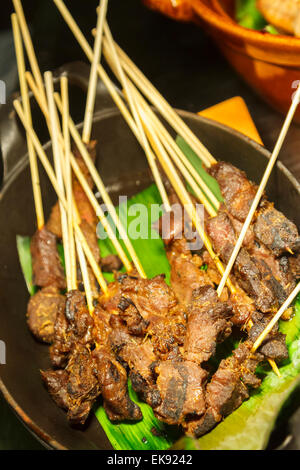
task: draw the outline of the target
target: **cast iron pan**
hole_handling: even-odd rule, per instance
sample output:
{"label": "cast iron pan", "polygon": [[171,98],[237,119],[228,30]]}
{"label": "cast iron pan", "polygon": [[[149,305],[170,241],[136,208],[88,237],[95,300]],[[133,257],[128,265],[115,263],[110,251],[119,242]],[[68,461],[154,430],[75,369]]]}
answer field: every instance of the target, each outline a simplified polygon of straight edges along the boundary
{"label": "cast iron pan", "polygon": [[[33,235],[35,228],[35,217],[29,168],[24,133],[10,105],[2,106],[0,113],[1,150],[3,161],[3,183],[0,201],[0,339],[6,342],[8,364],[0,366],[0,388],[4,396],[21,420],[46,447],[58,449],[111,449],[111,445],[101,427],[93,415],[84,430],[73,429],[68,425],[65,413],[54,404],[41,382],[39,370],[49,368],[48,347],[36,342],[28,330],[25,321],[28,294],[20,267],[16,247],[16,235]],[[103,85],[99,84],[92,136],[99,141],[97,166],[114,200],[120,195],[132,195],[149,185],[151,181],[145,157],[129,128],[105,91]],[[187,112],[180,111],[181,116],[217,159],[229,161],[245,171],[250,179],[259,182],[270,153],[257,144],[229,128]],[[271,201],[300,227],[300,185],[282,164],[278,163],[272,174],[267,192]],[[84,97],[78,85],[86,91],[89,68],[82,64],[77,63],[64,67],[58,74],[67,74],[72,84],[71,94],[72,116],[78,117],[82,116]],[[280,431],[272,445],[276,447],[288,438],[288,448],[300,449],[300,440],[297,430],[300,424],[297,414]],[[45,174],[41,170],[41,183],[46,216],[56,199]],[[35,127],[40,135],[47,139],[41,116],[36,113]],[[50,149],[49,142],[45,147],[48,153]]]}

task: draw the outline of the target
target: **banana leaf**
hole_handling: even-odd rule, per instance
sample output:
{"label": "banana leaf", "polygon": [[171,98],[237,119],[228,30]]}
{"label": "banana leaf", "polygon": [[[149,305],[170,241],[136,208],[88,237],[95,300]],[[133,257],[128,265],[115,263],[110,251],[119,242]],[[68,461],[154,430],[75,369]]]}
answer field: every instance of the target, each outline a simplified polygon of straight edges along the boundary
{"label": "banana leaf", "polygon": [[[251,394],[251,398],[221,423],[209,434],[197,440],[182,436],[179,430],[165,425],[156,419],[151,408],[146,403],[141,403],[129,383],[129,392],[132,399],[139,404],[144,418],[139,423],[128,423],[112,424],[107,417],[101,404],[95,408],[95,413],[113,447],[118,450],[154,450],[171,448],[188,450],[193,449],[265,449],[279,413],[284,403],[298,384],[300,375],[300,298],[295,304],[295,317],[289,322],[280,322],[280,328],[286,335],[290,358],[280,369],[281,375],[280,379],[266,366],[258,371],[265,376],[261,388]],[[145,239],[132,239],[133,245],[148,277],[152,277],[158,274],[164,273],[169,283],[170,269],[162,241],[158,236],[147,239],[147,235],[154,234],[151,224],[149,212],[145,215],[139,218],[129,210],[133,204],[144,204],[150,209],[152,204],[162,204],[156,185],[152,186],[128,200],[128,204],[122,204],[118,209],[121,218],[127,223],[138,220],[137,225],[144,235]],[[30,250],[30,238],[17,236],[17,244],[20,261],[29,292],[33,294],[35,290],[32,284],[32,274]],[[177,141],[195,167],[200,168],[199,161],[195,160],[193,153],[181,139]],[[100,240],[99,242],[103,257],[109,253],[114,253],[114,248],[109,240]],[[220,349],[217,363],[224,357],[228,356],[232,343]],[[215,181],[212,186],[208,177],[207,182],[216,195],[220,197],[220,193]],[[111,275],[104,274],[108,280],[112,280]]]}

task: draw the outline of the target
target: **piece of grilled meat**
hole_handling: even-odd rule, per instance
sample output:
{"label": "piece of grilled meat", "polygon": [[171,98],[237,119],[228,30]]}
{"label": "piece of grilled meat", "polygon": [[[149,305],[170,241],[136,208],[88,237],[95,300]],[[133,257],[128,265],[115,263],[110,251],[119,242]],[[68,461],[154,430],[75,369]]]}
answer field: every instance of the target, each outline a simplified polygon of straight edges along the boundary
{"label": "piece of grilled meat", "polygon": [[49,286],[43,288],[31,297],[28,304],[27,317],[27,323],[29,328],[32,333],[39,341],[52,344],[54,338],[54,329],[57,317],[60,312],[64,312],[65,306],[65,297],[60,294],[60,290],[54,286]]}
{"label": "piece of grilled meat", "polygon": [[182,425],[189,416],[200,415],[205,412],[205,395],[204,388],[207,377],[207,372],[198,365],[196,363],[178,358],[177,360],[169,360],[161,362],[154,368],[155,373],[157,377],[156,381],[161,399],[161,404],[153,409],[157,418],[169,424]]}
{"label": "piece of grilled meat", "polygon": [[50,357],[53,364],[56,367],[62,368],[66,366],[70,355],[75,346],[79,344],[88,347],[93,344],[92,328],[93,330],[93,320],[88,311],[84,294],[76,289],[66,294],[66,301],[65,310],[61,309],[57,316],[54,329],[54,341],[50,348]]}
{"label": "piece of grilled meat", "polygon": [[[300,248],[300,237],[296,226],[283,214],[273,207],[275,206],[264,197],[262,200],[253,220],[253,229],[256,238],[268,248],[270,249],[275,256],[279,256],[287,252],[297,252]],[[227,162],[218,162],[209,169],[209,173],[218,181],[224,200],[226,208],[231,215],[240,222],[244,222],[247,216],[257,190],[257,186],[250,182],[247,178],[245,173]]]}
{"label": "piece of grilled meat", "polygon": [[184,428],[187,434],[195,437],[199,437],[213,429],[222,419],[230,414],[241,405],[243,401],[249,398],[249,389],[259,387],[261,382],[259,378],[255,375],[255,371],[258,364],[265,358],[260,353],[252,354],[251,349],[253,344],[250,340],[240,344],[231,357],[221,361],[220,366],[213,376],[206,388],[205,398],[206,404],[206,410],[204,414],[198,418],[193,417],[184,424]]}
{"label": "piece of grilled meat", "polygon": [[60,289],[64,289],[66,285],[63,268],[61,264],[57,250],[56,241],[56,237],[44,227],[36,232],[31,240],[30,249],[31,250],[33,274],[33,281],[36,286],[43,287],[54,286]]}
{"label": "piece of grilled meat", "polygon": [[211,356],[215,354],[217,343],[224,341],[232,333],[232,324],[230,320],[232,313],[232,309],[229,303],[220,301],[215,290],[210,286],[204,286],[194,290],[192,300],[187,311],[187,326],[184,347],[184,356],[186,360],[200,364],[209,360]]}

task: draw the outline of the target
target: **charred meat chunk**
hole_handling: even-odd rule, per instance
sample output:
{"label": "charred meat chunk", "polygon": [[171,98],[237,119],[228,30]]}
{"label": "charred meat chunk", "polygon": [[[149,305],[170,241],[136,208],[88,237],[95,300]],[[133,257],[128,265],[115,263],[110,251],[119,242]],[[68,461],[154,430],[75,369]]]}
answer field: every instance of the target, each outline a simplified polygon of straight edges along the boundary
{"label": "charred meat chunk", "polygon": [[86,421],[93,405],[95,401],[101,392],[100,384],[96,374],[95,364],[90,351],[84,346],[77,346],[73,351],[71,355],[67,366],[64,370],[46,371],[41,372],[42,378],[53,400],[62,408],[67,411],[67,416],[70,423],[74,425],[83,425]]}
{"label": "charred meat chunk", "polygon": [[213,286],[213,283],[206,272],[207,271],[201,270],[202,260],[197,256],[192,255],[188,247],[187,241],[184,239],[174,241],[167,250],[168,261],[169,260],[171,268],[171,286],[177,298],[181,305],[186,306],[191,302],[194,289],[196,289],[202,286],[209,285]]}
{"label": "charred meat chunk", "polygon": [[102,258],[101,261],[101,266],[103,271],[106,272],[110,272],[119,271],[122,267],[123,266],[122,262],[118,256],[113,254]]}
{"label": "charred meat chunk", "polygon": [[275,256],[279,256],[287,252],[298,252],[300,248],[300,237],[296,225],[288,219],[280,212],[274,208],[273,204],[267,202],[259,211],[254,226],[254,232],[257,239],[265,245],[273,252]]}
{"label": "charred meat chunk", "polygon": [[[255,258],[250,256],[247,250],[242,247],[236,259],[234,266],[234,273],[241,286],[250,296],[254,298],[257,308],[263,312],[270,311],[277,301],[271,288],[261,274],[258,268]],[[217,216],[207,221],[206,227],[213,244],[215,251],[220,254],[223,261],[227,263],[234,248],[236,237],[231,221],[225,212],[220,211]]]}
{"label": "charred meat chunk", "polygon": [[[288,358],[289,356],[286,343],[286,335],[282,334],[279,330],[278,324],[276,324],[266,338],[260,347],[258,351],[267,358],[275,360],[276,362],[280,362]],[[263,315],[258,312],[252,317],[253,325],[249,332],[249,340],[254,343],[259,336],[265,329],[273,316]]]}
{"label": "charred meat chunk", "polygon": [[[131,328],[135,328],[137,332],[146,333],[151,337],[155,352],[157,354],[164,359],[170,355],[176,355],[178,350],[178,346],[183,344],[185,332],[185,321],[183,312],[179,306],[174,294],[165,281],[163,276],[157,276],[152,279],[133,279],[128,276],[122,280],[122,297],[127,299],[128,306],[126,309],[124,303],[119,315],[127,322],[127,326]],[[130,314],[126,315],[128,308]],[[122,301],[118,304],[122,306]]]}
{"label": "charred meat chunk", "polygon": [[259,387],[261,382],[255,374],[256,366],[263,360],[263,356],[258,353],[252,355],[251,350],[253,343],[249,341],[240,344],[231,357],[221,361],[218,369],[206,387],[205,402],[206,400],[206,410],[203,416],[197,419],[192,419],[186,423],[185,428],[187,434],[195,437],[199,437],[213,429],[222,419],[230,414],[241,405],[243,401],[249,398],[249,388],[255,388]]}
{"label": "charred meat chunk", "polygon": [[155,372],[157,375],[157,385],[161,398],[161,404],[153,410],[157,418],[169,424],[182,424],[189,415],[202,415],[205,411],[204,384],[208,373],[195,363],[188,361],[174,361],[170,360],[159,363],[155,368]]}
{"label": "charred meat chunk", "polygon": [[55,367],[64,367],[68,360],[70,354],[76,345],[89,345],[93,344],[93,338],[92,333],[94,324],[93,320],[88,311],[86,303],[85,296],[79,291],[75,290],[67,293],[67,298],[65,311],[60,311],[57,317],[54,329],[54,341],[50,349],[50,355],[52,362]]}
{"label": "charred meat chunk", "polygon": [[109,419],[113,422],[128,420],[138,420],[142,419],[142,414],[140,408],[129,398],[128,389],[127,373],[123,366],[117,361],[111,351],[109,351],[105,346],[101,346],[95,349],[92,354],[96,363],[97,377],[100,384],[104,407]]}
{"label": "charred meat chunk", "polygon": [[160,405],[160,396],[156,386],[153,372],[153,368],[157,361],[157,357],[154,352],[150,339],[144,340],[138,337],[134,337],[130,335],[124,323],[116,317],[112,316],[111,320],[112,330],[110,337],[111,345],[112,349],[120,361],[128,366],[130,373],[129,375],[134,389],[146,403],[153,407]]}
{"label": "charred meat chunk", "polygon": [[27,316],[27,323],[30,330],[35,337],[40,341],[51,344],[54,339],[54,328],[57,316],[59,312],[64,312],[65,304],[65,297],[61,295],[59,289],[54,286],[48,286],[40,290],[30,298],[28,305]]}
{"label": "charred meat chunk", "polygon": [[216,347],[217,343],[222,341],[228,337],[231,333],[232,324],[230,318],[232,314],[232,310],[229,304],[225,302],[221,302],[218,298],[216,291],[211,286],[204,286],[194,291],[193,295],[193,299],[188,309],[188,317],[186,334],[184,346],[184,357],[189,361],[199,364],[208,361],[211,356],[216,353]]}
{"label": "charred meat chunk", "polygon": [[257,191],[257,187],[247,179],[245,172],[242,171],[231,164],[226,162],[219,162],[211,166],[211,167],[208,171],[218,182],[227,209],[234,217],[240,221],[244,221],[247,216],[254,198]]}
{"label": "charred meat chunk", "polygon": [[63,268],[58,255],[56,244],[56,237],[44,227],[37,231],[32,238],[30,247],[31,251],[33,268],[33,279],[35,284],[40,287],[55,286],[63,290],[66,286]]}

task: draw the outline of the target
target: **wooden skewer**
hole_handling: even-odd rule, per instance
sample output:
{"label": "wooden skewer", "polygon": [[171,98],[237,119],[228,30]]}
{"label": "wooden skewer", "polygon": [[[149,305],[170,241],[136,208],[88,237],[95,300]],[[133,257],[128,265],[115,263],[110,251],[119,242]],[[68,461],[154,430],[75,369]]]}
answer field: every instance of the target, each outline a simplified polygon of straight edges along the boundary
{"label": "wooden skewer", "polygon": [[283,314],[289,307],[300,291],[300,281],[298,284],[277,312],[264,330],[257,339],[254,344],[251,352],[255,352],[260,346],[275,325],[279,320]]}
{"label": "wooden skewer", "polygon": [[[86,297],[87,304],[90,315],[93,315],[94,311],[93,296],[91,287],[90,278],[88,270],[86,258],[80,241],[78,236],[75,236],[76,248],[79,264],[82,276],[83,283]],[[76,205],[74,200],[74,205],[72,205],[72,217],[79,226],[80,223],[80,219]]]}
{"label": "wooden skewer", "polygon": [[[59,132],[56,112],[55,111],[55,104],[53,95],[54,91],[53,86],[53,77],[51,72],[46,72],[44,76],[45,78],[45,83],[50,119],[50,125],[53,155],[56,176],[61,193],[65,196],[63,176],[61,165],[62,159],[60,154],[61,150],[59,142]],[[64,249],[66,272],[67,287],[68,291],[72,289],[71,276],[71,262],[70,255],[69,234],[68,227],[67,212],[60,200],[59,203],[62,231],[62,236]]]}
{"label": "wooden skewer", "polygon": [[[32,141],[35,147],[36,151],[58,197],[61,201],[66,211],[67,209],[67,202],[64,195],[61,191],[57,180],[51,165],[43,148],[35,132],[31,126],[27,121],[21,106],[18,100],[14,100],[13,104],[20,119],[25,129],[29,134]],[[107,285],[102,273],[84,236],[79,226],[73,217],[74,228],[76,236],[78,236],[79,240],[82,245],[85,254],[91,267],[100,286],[104,293],[108,294]]]}
{"label": "wooden skewer", "polygon": [[[22,42],[18,20],[15,13],[11,17],[14,39],[16,54],[19,77],[21,94],[24,111],[26,117],[29,122],[32,123],[30,103],[27,84],[25,76],[25,63]],[[38,230],[42,229],[44,225],[44,216],[41,192],[36,154],[31,140],[27,133],[27,143],[30,167],[34,199]]]}
{"label": "wooden skewer", "polygon": [[[136,254],[132,244],[121,222],[114,206],[108,194],[104,184],[91,158],[85,145],[82,141],[81,137],[72,119],[70,117],[69,122],[69,126],[70,132],[79,151],[83,158],[87,167],[104,202],[105,203],[125,245],[140,275],[145,278],[145,273],[143,268]],[[56,93],[55,95],[56,102],[60,111],[62,111],[60,98]]]}
{"label": "wooden skewer", "polygon": [[[224,269],[223,265],[213,249],[210,241],[203,228],[198,214],[184,185],[176,171],[168,155],[153,129],[147,116],[142,109],[140,114],[149,140],[157,155],[163,168],[171,183],[180,200],[183,205],[201,238],[207,250],[214,261],[220,273],[224,274]],[[229,278],[227,284],[232,294],[237,291]]]}
{"label": "wooden skewer", "polygon": [[87,144],[90,141],[94,110],[96,94],[97,82],[98,75],[97,71],[97,67],[100,61],[101,57],[101,51],[103,31],[104,23],[106,15],[107,9],[108,0],[102,0],[99,2],[99,6],[95,41],[90,76],[85,113],[83,131],[82,138],[83,142]]}
{"label": "wooden skewer", "polygon": [[78,258],[81,272],[85,291],[87,304],[89,312],[92,315],[94,311],[93,298],[90,282],[88,270],[86,260],[82,246],[77,236],[76,238],[76,245]]}
{"label": "wooden skewer", "polygon": [[162,199],[164,207],[167,212],[171,210],[170,203],[156,163],[156,159],[152,151],[142,125],[139,114],[136,108],[136,104],[133,98],[124,73],[114,46],[114,42],[107,22],[105,22],[104,29],[107,43],[108,42],[111,53],[111,58],[113,62],[113,66],[125,92],[131,111],[136,123],[140,136],[141,142],[143,147],[150,167],[156,184]]}
{"label": "wooden skewer", "polygon": [[119,46],[115,44],[123,67],[129,76],[142,91],[143,93],[161,113],[170,125],[175,129],[178,134],[182,136],[195,152],[202,160],[205,165],[209,167],[217,161],[215,159],[206,148],[199,140],[191,130],[158,91],[131,60]]}
{"label": "wooden skewer", "polygon": [[30,64],[36,82],[43,96],[44,102],[46,99],[43,81],[36,57],[28,26],[25,17],[22,5],[21,0],[13,0],[13,4],[17,15],[25,45],[25,46]]}
{"label": "wooden skewer", "polygon": [[67,205],[67,214],[68,236],[69,246],[70,274],[70,289],[77,289],[77,273],[75,244],[73,232],[73,197],[72,184],[71,161],[71,147],[69,129],[68,124],[69,112],[68,77],[62,77],[60,82],[61,84],[61,91],[63,112],[62,117],[64,144],[64,153],[65,173],[66,177],[65,181]]}
{"label": "wooden skewer", "polygon": [[270,175],[275,164],[282,146],[298,105],[300,97],[300,84],[295,94],[291,105],[282,128],[275,146],[256,194],[246,219],[225,270],[225,272],[218,288],[218,292],[222,292],[226,282],[227,277],[230,273],[240,250],[244,239],[260,201],[269,179]]}
{"label": "wooden skewer", "polygon": [[[132,268],[131,263],[116,236],[102,209],[93,192],[87,182],[74,156],[71,151],[70,157],[72,168],[75,174],[95,211],[96,214],[107,233],[115,248],[127,271],[131,272]],[[45,117],[47,122],[49,122],[49,114],[47,106],[42,100],[38,89],[30,72],[26,72],[26,78],[38,104]],[[62,110],[62,102],[58,94],[54,94],[59,109]],[[64,143],[61,138],[61,144],[64,148]]]}

